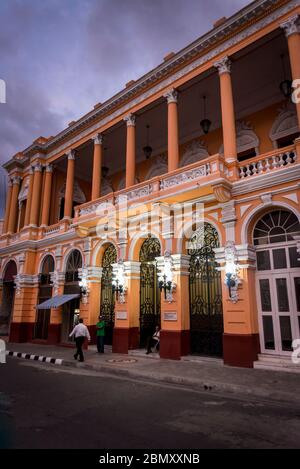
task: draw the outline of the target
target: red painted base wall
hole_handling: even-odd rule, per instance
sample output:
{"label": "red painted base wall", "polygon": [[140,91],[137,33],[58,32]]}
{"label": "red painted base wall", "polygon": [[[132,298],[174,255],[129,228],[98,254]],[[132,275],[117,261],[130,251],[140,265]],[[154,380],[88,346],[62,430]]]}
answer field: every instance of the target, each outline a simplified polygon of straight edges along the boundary
{"label": "red painted base wall", "polygon": [[190,330],[178,331],[164,331],[163,329],[160,333],[160,357],[169,359],[180,360],[181,356],[189,355],[190,351]]}
{"label": "red painted base wall", "polygon": [[114,328],[113,335],[113,342],[112,349],[113,353],[118,353],[127,354],[129,350],[135,349],[139,347],[139,328]]}
{"label": "red painted base wall", "polygon": [[253,368],[253,362],[258,359],[258,354],[260,351],[259,334],[246,335],[230,334],[223,334],[223,352],[224,364],[231,366]]}

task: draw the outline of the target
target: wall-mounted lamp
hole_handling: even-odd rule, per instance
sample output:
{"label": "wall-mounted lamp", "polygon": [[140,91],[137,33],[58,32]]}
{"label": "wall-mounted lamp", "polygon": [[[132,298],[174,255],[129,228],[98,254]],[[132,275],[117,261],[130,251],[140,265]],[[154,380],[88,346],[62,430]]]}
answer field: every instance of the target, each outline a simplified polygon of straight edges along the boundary
{"label": "wall-mounted lamp", "polygon": [[227,285],[229,292],[229,298],[233,303],[237,302],[239,298],[238,293],[238,286],[240,285],[241,281],[239,277],[239,271],[240,269],[237,260],[236,248],[233,242],[228,242],[225,247],[225,279],[224,283]]}
{"label": "wall-mounted lamp", "polygon": [[79,279],[80,279],[78,284],[80,288],[81,294],[81,299],[84,304],[86,305],[89,292],[88,275],[87,269],[85,268],[80,268],[82,269],[78,269],[78,273]]}
{"label": "wall-mounted lamp", "polygon": [[175,290],[176,286],[173,280],[173,263],[171,255],[167,250],[164,256],[163,263],[161,267],[161,271],[158,279],[158,283],[160,292],[164,291],[164,299],[169,302],[173,302],[173,291]]}
{"label": "wall-mounted lamp", "polygon": [[126,291],[125,280],[125,270],[124,261],[120,260],[117,265],[115,272],[113,274],[114,277],[112,281],[112,291],[116,296],[117,301],[120,303],[125,303],[125,295]]}

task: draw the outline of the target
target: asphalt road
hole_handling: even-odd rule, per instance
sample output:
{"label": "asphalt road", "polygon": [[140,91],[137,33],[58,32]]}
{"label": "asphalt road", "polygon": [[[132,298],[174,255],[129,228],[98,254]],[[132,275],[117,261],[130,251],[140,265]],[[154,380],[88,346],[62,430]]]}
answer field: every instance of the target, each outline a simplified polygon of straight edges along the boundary
{"label": "asphalt road", "polygon": [[247,399],[216,395],[209,392],[199,392],[180,387],[123,379],[87,371],[50,366],[8,358],[8,363],[0,366],[0,447],[25,448],[92,448],[101,449],[118,448],[122,449],[143,448],[153,449],[252,448],[300,448],[300,409],[286,404],[282,405],[255,399]]}

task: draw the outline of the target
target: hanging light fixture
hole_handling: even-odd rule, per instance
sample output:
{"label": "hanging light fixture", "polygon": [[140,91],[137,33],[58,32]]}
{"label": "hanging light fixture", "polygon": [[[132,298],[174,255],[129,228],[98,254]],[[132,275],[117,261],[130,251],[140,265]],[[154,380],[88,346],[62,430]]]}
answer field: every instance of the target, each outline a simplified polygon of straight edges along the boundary
{"label": "hanging light fixture", "polygon": [[293,89],[292,85],[292,81],[287,79],[286,77],[286,73],[284,59],[284,54],[282,54],[280,55],[282,66],[283,76],[284,80],[280,83],[279,87],[281,91],[285,98],[290,98],[291,94],[292,96]]}
{"label": "hanging light fixture", "polygon": [[206,118],[206,97],[204,94],[203,99],[203,113],[204,117],[202,121],[201,119],[200,126],[201,126],[204,133],[204,134],[208,134],[211,125],[211,121],[210,120]]}
{"label": "hanging light fixture", "polygon": [[143,147],[143,151],[146,158],[147,159],[149,159],[151,156],[153,148],[149,145],[149,129],[150,127],[147,123],[146,128],[146,146]]}

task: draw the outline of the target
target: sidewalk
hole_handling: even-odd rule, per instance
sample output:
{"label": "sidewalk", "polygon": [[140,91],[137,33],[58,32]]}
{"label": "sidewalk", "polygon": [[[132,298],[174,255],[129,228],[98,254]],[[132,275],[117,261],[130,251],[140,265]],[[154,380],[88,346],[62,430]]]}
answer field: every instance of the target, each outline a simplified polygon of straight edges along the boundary
{"label": "sidewalk", "polygon": [[128,355],[112,354],[110,348],[106,346],[106,354],[97,354],[95,346],[90,346],[88,351],[85,351],[85,362],[81,363],[73,360],[74,349],[55,346],[46,346],[27,343],[21,344],[7,343],[7,350],[17,352],[53,358],[62,360],[61,365],[79,368],[95,370],[104,373],[136,379],[158,382],[171,383],[209,392],[226,393],[234,394],[244,397],[258,397],[281,402],[287,402],[300,405],[300,374],[275,371],[238,368],[224,366],[222,360],[216,360],[208,358],[187,357],[183,360],[179,361],[160,359],[154,359],[155,354],[149,358],[141,351],[133,352]]}

